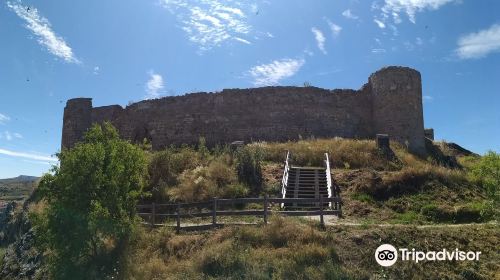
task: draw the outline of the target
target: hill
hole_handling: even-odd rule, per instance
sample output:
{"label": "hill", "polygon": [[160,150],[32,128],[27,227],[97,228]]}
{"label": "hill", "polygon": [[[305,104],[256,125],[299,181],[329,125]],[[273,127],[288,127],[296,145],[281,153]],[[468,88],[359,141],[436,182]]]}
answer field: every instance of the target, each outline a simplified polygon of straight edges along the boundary
{"label": "hill", "polygon": [[[147,141],[141,145],[148,159],[146,190],[151,194],[143,197],[141,203],[189,202],[228,197],[280,196],[283,164],[287,150],[291,152],[291,163],[300,166],[322,166],[325,152],[329,153],[333,181],[340,187],[344,214],[342,219],[327,217],[327,228],[321,228],[318,222],[310,219],[272,217],[268,225],[263,225],[261,217],[235,218],[217,217],[227,225],[223,228],[204,231],[175,233],[169,226],[151,228],[138,225],[117,264],[114,277],[120,279],[381,279],[410,278],[415,274],[424,279],[492,279],[499,270],[500,257],[498,253],[498,210],[492,207],[487,189],[481,180],[471,175],[471,171],[481,158],[447,143],[430,142],[434,151],[426,158],[415,156],[400,144],[391,143],[392,156],[381,152],[372,140],[312,139],[281,143],[263,142],[252,143],[235,149],[227,146],[207,149],[202,138],[197,146],[170,147],[161,151],[151,151]],[[375,248],[383,243],[422,250],[458,249],[481,251],[484,258],[479,262],[428,262],[424,263],[400,262],[390,268],[383,268],[376,263],[374,257]],[[10,246],[3,259],[0,277],[9,277],[21,274],[43,276],[47,267],[43,255],[34,245],[33,231],[24,228],[23,237]],[[41,213],[47,204],[34,198],[33,204],[23,207],[32,213],[19,221]],[[183,223],[211,223],[209,218],[183,219]],[[117,246],[112,239],[106,241],[106,250],[111,250]],[[37,256],[37,262],[31,262],[27,256]],[[239,205],[235,207],[251,209],[252,205]],[[253,224],[249,226],[235,225],[242,222]]]}
{"label": "hill", "polygon": [[16,200],[18,201],[26,199],[33,191],[39,178],[40,177],[21,175],[20,176],[13,178],[0,179],[0,206],[9,201]]}

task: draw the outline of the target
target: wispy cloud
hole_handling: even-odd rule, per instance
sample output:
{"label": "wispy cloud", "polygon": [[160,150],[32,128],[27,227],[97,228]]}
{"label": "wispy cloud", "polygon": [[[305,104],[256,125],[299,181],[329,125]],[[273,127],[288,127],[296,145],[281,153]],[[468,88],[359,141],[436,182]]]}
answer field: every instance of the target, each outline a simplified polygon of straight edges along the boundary
{"label": "wispy cloud", "polygon": [[19,133],[15,133],[17,132],[12,133],[9,131],[5,131],[3,132],[4,133],[0,132],[0,139],[5,139],[9,141],[13,140],[14,139],[21,139],[24,137]]}
{"label": "wispy cloud", "polygon": [[10,117],[4,114],[0,113],[0,124],[4,124],[11,119],[10,118]]}
{"label": "wispy cloud", "polygon": [[350,9],[346,9],[348,10],[343,11],[342,15],[347,18],[350,19],[351,19],[355,20],[359,18],[358,16],[352,13]]}
{"label": "wispy cloud", "polygon": [[151,99],[158,98],[164,87],[164,84],[163,77],[160,75],[151,70],[149,73],[150,78],[149,79],[146,84],[145,89],[147,94],[145,98],[147,99]]}
{"label": "wispy cloud", "polygon": [[305,63],[305,59],[287,59],[275,60],[268,64],[263,64],[252,67],[249,71],[249,74],[253,77],[254,81],[253,84],[256,86],[266,86],[275,85],[279,83],[282,79],[288,78],[296,74]]}
{"label": "wispy cloud", "polygon": [[39,44],[43,46],[51,53],[69,63],[81,63],[75,56],[72,50],[62,37],[58,36],[52,29],[50,22],[44,17],[40,15],[37,9],[31,6],[27,8],[19,2],[14,3],[12,2],[7,2],[7,6],[26,22],[25,27],[33,33],[38,39]]}
{"label": "wispy cloud", "polygon": [[380,48],[374,48],[370,51],[373,53],[378,54],[382,53],[386,53],[386,49]]}
{"label": "wispy cloud", "polygon": [[500,24],[495,24],[487,29],[465,35],[459,38],[458,43],[457,41],[458,46],[455,52],[458,57],[462,59],[475,59],[484,57],[491,53],[500,52]]}
{"label": "wispy cloud", "polygon": [[17,157],[35,160],[51,162],[57,162],[58,160],[57,158],[48,156],[35,154],[22,152],[17,152],[4,149],[0,148],[0,154],[6,155],[8,156]]}
{"label": "wispy cloud", "polygon": [[384,29],[386,26],[384,22],[377,19],[374,19],[374,22],[377,24],[379,28]]}
{"label": "wispy cloud", "polygon": [[93,73],[94,75],[98,75],[100,72],[100,67],[99,66],[95,66],[93,69]]}
{"label": "wispy cloud", "polygon": [[382,11],[385,18],[392,16],[395,23],[401,23],[400,13],[405,12],[412,23],[416,23],[416,13],[421,12],[427,10],[437,10],[442,6],[448,3],[452,2],[456,2],[458,0],[385,0],[385,4],[381,8]]}
{"label": "wispy cloud", "polygon": [[342,29],[342,27],[334,23],[328,19],[326,19],[327,23],[331,30],[333,37],[337,37],[340,33]]}
{"label": "wispy cloud", "polygon": [[324,44],[326,39],[322,32],[318,29],[314,27],[310,29],[314,35],[317,45],[318,48],[325,54],[327,54]]}
{"label": "wispy cloud", "polygon": [[242,38],[236,37],[234,37],[235,40],[243,43],[246,44],[250,45],[251,43],[251,42]]}
{"label": "wispy cloud", "polygon": [[424,102],[432,102],[434,99],[432,96],[428,95],[424,95],[423,98]]}
{"label": "wispy cloud", "polygon": [[252,43],[250,41],[241,37],[246,35],[252,30],[252,26],[247,22],[247,17],[243,9],[253,10],[254,6],[246,6],[238,2],[231,2],[227,4],[223,4],[217,0],[196,0],[192,1],[182,0],[161,0],[161,5],[173,14],[177,16],[177,20],[181,22],[182,28],[188,35],[189,40],[199,45],[201,51],[205,51],[221,44],[221,43],[230,39],[234,39],[246,44]]}

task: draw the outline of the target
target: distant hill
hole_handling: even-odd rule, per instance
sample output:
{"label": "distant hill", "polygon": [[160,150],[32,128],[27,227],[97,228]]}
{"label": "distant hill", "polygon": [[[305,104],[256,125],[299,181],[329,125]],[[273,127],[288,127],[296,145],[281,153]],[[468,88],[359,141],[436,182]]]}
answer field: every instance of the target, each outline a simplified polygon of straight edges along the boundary
{"label": "distant hill", "polygon": [[0,205],[4,203],[1,202],[16,200],[22,200],[28,197],[33,191],[39,178],[39,177],[34,176],[20,175],[20,176],[13,178],[0,179]]}

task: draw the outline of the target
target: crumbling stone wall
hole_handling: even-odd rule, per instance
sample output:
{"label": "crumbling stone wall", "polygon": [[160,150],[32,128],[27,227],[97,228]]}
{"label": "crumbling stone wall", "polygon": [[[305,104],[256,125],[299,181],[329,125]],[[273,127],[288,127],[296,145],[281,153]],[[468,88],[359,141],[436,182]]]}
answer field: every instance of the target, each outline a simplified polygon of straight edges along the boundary
{"label": "crumbling stone wall", "polygon": [[91,123],[110,121],[117,127],[122,138],[135,142],[139,142],[146,138],[150,140],[154,149],[158,150],[170,145],[197,144],[199,137],[205,137],[208,145],[223,144],[239,140],[248,141],[283,141],[309,137],[324,138],[332,137],[357,138],[374,138],[377,133],[389,134],[391,138],[402,143],[406,143],[411,150],[417,153],[425,153],[421,96],[420,74],[413,69],[402,67],[387,67],[371,75],[369,81],[359,90],[330,90],[313,87],[268,87],[245,89],[228,89],[215,93],[194,93],[138,102],[123,108],[117,105],[93,108],[89,98],[70,99],[67,103],[64,116],[62,147],[71,147],[82,138],[84,131],[90,127]]}

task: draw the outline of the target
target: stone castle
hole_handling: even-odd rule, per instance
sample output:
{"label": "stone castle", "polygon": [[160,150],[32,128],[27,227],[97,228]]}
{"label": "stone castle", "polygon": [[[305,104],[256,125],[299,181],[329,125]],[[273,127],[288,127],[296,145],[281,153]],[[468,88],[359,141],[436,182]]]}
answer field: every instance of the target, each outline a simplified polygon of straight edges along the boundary
{"label": "stone castle", "polygon": [[414,153],[425,154],[425,146],[422,99],[421,74],[412,68],[391,66],[373,73],[360,90],[342,89],[329,90],[313,87],[267,87],[244,89],[227,89],[214,93],[194,93],[138,102],[123,108],[119,104],[93,108],[91,98],[77,98],[68,100],[64,112],[62,139],[62,148],[69,148],[82,139],[85,132],[93,123],[111,122],[119,131],[121,137],[134,142],[142,142],[145,137],[151,142],[153,149],[158,150],[170,145],[195,144],[204,136],[208,145],[223,144],[235,141],[284,141],[310,137],[321,138],[340,137],[362,139],[373,139],[378,134],[388,134],[390,138],[405,145]]}

